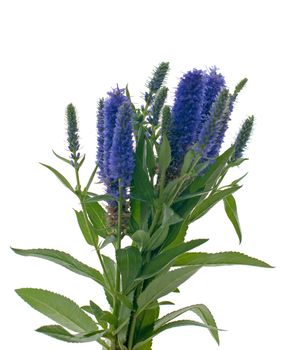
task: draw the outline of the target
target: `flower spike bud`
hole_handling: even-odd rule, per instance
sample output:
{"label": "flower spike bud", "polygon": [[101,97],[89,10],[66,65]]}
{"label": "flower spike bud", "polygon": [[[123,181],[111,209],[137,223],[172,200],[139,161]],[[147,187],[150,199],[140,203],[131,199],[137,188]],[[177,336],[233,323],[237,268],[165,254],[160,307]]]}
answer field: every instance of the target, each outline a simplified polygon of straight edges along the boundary
{"label": "flower spike bud", "polygon": [[71,164],[75,167],[79,158],[80,158],[80,153],[78,152],[80,145],[79,146],[78,124],[76,112],[75,108],[73,104],[69,104],[66,109],[67,132],[67,137],[68,147],[71,153]]}
{"label": "flower spike bud", "polygon": [[157,93],[152,107],[151,110],[151,115],[153,115],[149,118],[152,125],[158,125],[160,114],[164,104],[167,97],[168,92],[168,88],[166,87],[162,87]]}
{"label": "flower spike bud", "polygon": [[150,80],[147,84],[148,89],[149,87],[150,93],[150,94],[154,94],[155,93],[160,89],[166,78],[169,68],[169,62],[162,62],[154,69],[152,78]]}
{"label": "flower spike bud", "polygon": [[198,129],[198,133],[200,133],[202,127],[208,117],[211,108],[216,98],[220,92],[226,85],[224,77],[219,72],[218,74],[218,69],[215,67],[211,67],[207,73],[206,89],[202,113],[202,116],[200,125]]}
{"label": "flower spike bud", "polygon": [[247,83],[248,79],[246,78],[242,79],[236,86],[233,94],[234,100],[237,96],[245,86]]}
{"label": "flower spike bud", "polygon": [[101,98],[98,103],[97,114],[97,160],[99,167],[99,174],[101,179],[103,180],[105,176],[104,169],[104,98]]}
{"label": "flower spike bud", "polygon": [[218,96],[212,106],[209,116],[204,125],[199,135],[198,142],[198,146],[203,158],[209,157],[212,158],[214,157],[214,150],[221,146],[222,141],[221,132],[226,126],[229,119],[230,111],[230,95],[228,89],[223,89]]}
{"label": "flower spike bud", "polygon": [[165,105],[162,110],[162,123],[161,132],[163,136],[164,134],[168,137],[169,135],[171,119],[171,110],[169,106],[167,105]]}
{"label": "flower spike bud", "polygon": [[235,149],[233,157],[232,156],[231,161],[234,161],[242,157],[244,152],[246,148],[251,135],[254,123],[254,116],[249,116],[244,122],[242,125],[235,142]]}

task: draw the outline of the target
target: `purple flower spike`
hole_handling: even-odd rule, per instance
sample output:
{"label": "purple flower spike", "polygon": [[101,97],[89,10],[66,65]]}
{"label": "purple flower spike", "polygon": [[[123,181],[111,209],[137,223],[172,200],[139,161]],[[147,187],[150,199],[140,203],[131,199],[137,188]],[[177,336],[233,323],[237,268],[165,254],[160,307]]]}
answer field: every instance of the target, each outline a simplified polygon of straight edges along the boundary
{"label": "purple flower spike", "polygon": [[119,181],[124,190],[129,187],[131,183],[133,171],[135,163],[134,157],[132,135],[132,119],[134,113],[131,106],[129,102],[124,102],[118,110],[111,150],[109,167],[110,175],[111,179],[118,185]]}
{"label": "purple flower spike", "polygon": [[171,123],[169,134],[169,139],[171,147],[173,160],[176,164],[180,164],[186,152],[197,140],[198,129],[200,125],[203,110],[207,79],[205,71],[195,69],[187,73],[182,77],[176,91],[174,105],[172,110]]}
{"label": "purple flower spike", "polygon": [[125,102],[129,100],[124,94],[124,89],[119,89],[118,87],[107,94],[110,96],[105,100],[103,111],[104,117],[104,153],[102,169],[102,173],[106,178],[110,178],[109,163],[110,156],[113,139],[114,130],[116,122],[116,118],[119,107]]}

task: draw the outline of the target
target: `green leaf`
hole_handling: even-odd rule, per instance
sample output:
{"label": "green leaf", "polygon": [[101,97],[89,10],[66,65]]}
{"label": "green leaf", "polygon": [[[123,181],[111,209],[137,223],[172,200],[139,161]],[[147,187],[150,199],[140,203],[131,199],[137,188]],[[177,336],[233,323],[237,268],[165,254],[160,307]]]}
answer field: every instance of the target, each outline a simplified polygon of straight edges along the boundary
{"label": "green leaf", "polygon": [[184,243],[180,244],[173,248],[166,250],[158,255],[143,267],[143,270],[140,276],[141,279],[145,279],[150,278],[159,273],[167,267],[172,265],[173,261],[180,255],[203,244],[209,240],[207,239],[196,239],[189,242]]}
{"label": "green leaf", "polygon": [[146,247],[146,250],[153,250],[159,247],[165,240],[168,234],[169,226],[167,225],[161,225],[153,234],[149,240]]}
{"label": "green leaf", "polygon": [[197,326],[210,329],[215,329],[214,327],[206,325],[206,324],[199,322],[191,320],[180,320],[176,321],[170,322],[166,324],[152,333],[152,335],[146,339],[136,344],[133,348],[133,350],[141,350],[143,345],[157,335],[166,330],[169,329],[177,327],[186,326]]}
{"label": "green leaf", "polygon": [[193,305],[186,307],[180,309],[172,312],[164,316],[160,319],[156,321],[154,328],[155,331],[159,329],[167,323],[188,311],[192,311],[197,314],[206,325],[209,326],[214,327],[209,329],[212,335],[218,344],[219,344],[219,337],[216,323],[210,311],[205,305],[201,304],[195,304],[197,305]]}
{"label": "green leaf", "polygon": [[119,269],[121,273],[122,279],[122,286],[124,293],[130,285],[134,282],[134,280],[137,276],[141,268],[142,264],[142,258],[140,252],[137,247],[131,246],[122,249],[118,249],[116,252],[116,257]]}
{"label": "green leaf", "polygon": [[240,186],[236,186],[229,188],[219,191],[218,191],[214,194],[209,196],[205,199],[198,203],[192,211],[189,217],[189,223],[190,223],[198,219],[204,215],[216,204],[227,196],[235,192],[242,187]]}
{"label": "green leaf", "polygon": [[88,223],[90,226],[90,230],[88,229],[83,212],[81,211],[74,210],[76,215],[79,226],[84,237],[87,243],[93,246],[94,246],[97,244],[98,240],[98,236],[95,234],[94,229],[90,222]]}
{"label": "green leaf", "polygon": [[102,201],[107,201],[116,200],[116,198],[110,195],[106,194],[98,195],[96,194],[91,197],[88,197],[84,200],[82,201],[85,203],[92,203]]}
{"label": "green leaf", "polygon": [[232,195],[229,195],[224,198],[224,205],[225,211],[228,217],[233,225],[239,239],[240,244],[242,240],[242,234],[241,230],[238,216],[237,211],[237,207],[235,199]]}
{"label": "green leaf", "polygon": [[70,165],[72,165],[71,162],[72,161],[59,155],[53,150],[52,149],[53,154],[58,158],[66,163]]}
{"label": "green leaf", "polygon": [[168,225],[168,226],[176,224],[183,220],[182,217],[181,217],[174,212],[171,208],[164,204],[163,205],[163,217],[162,224],[164,225]]}
{"label": "green leaf", "polygon": [[83,309],[83,310],[93,315],[97,320],[100,325],[105,329],[107,329],[107,323],[101,320],[101,318],[103,314],[104,311],[96,304],[92,301],[90,301],[90,305],[80,307]]}
{"label": "green leaf", "polygon": [[63,296],[46,290],[30,288],[24,288],[20,289],[17,289],[16,292],[19,296],[31,306],[35,309],[53,320],[63,326],[73,331],[78,332],[91,332],[97,330],[96,324],[76,303],[69,299]]}
{"label": "green leaf", "polygon": [[137,318],[136,329],[135,333],[134,342],[136,344],[145,340],[146,338],[146,340],[140,349],[141,350],[151,350],[152,346],[152,337],[149,336],[153,334],[153,330],[155,322],[158,319],[159,315],[159,310],[160,310],[159,306],[158,306],[151,309],[143,311]]}
{"label": "green leaf", "polygon": [[68,188],[68,189],[74,193],[75,193],[73,188],[71,184],[69,182],[62,174],[52,167],[48,165],[41,163],[40,164],[47,168],[61,181],[64,186]]}
{"label": "green leaf", "polygon": [[11,248],[14,252],[20,255],[25,256],[31,256],[40,258],[51,261],[64,267],[71,271],[83,276],[88,277],[92,279],[104,287],[104,280],[102,274],[97,270],[81,262],[74,258],[70,255],[64,252],[52,249],[31,249],[25,250],[21,249]]}
{"label": "green leaf", "polygon": [[136,165],[133,174],[133,181],[131,191],[132,189],[132,194],[131,192],[132,197],[137,198],[143,201],[150,203],[153,201],[154,195],[154,191],[152,183],[151,183],[147,173],[143,168],[143,166],[140,162],[138,158],[138,156],[136,156]]}
{"label": "green leaf", "polygon": [[110,236],[107,236],[101,244],[100,247],[100,249],[102,249],[108,245],[115,242],[117,238],[115,237],[117,236],[112,235],[108,235]]}
{"label": "green leaf", "polygon": [[107,322],[112,325],[115,325],[116,321],[115,317],[111,312],[107,311],[103,311],[103,312],[100,318],[101,321]]}
{"label": "green leaf", "polygon": [[183,163],[181,170],[181,176],[187,173],[188,172],[192,162],[195,157],[195,153],[194,149],[190,149],[185,155]]}
{"label": "green leaf", "polygon": [[155,175],[156,167],[156,162],[153,150],[152,144],[148,138],[146,141],[146,164],[149,171],[150,176],[152,177]]}
{"label": "green leaf", "polygon": [[71,343],[80,343],[96,341],[102,337],[105,333],[106,332],[101,330],[86,334],[84,333],[73,335],[67,331],[67,330],[62,327],[58,325],[49,325],[47,326],[43,326],[37,329],[36,331],[40,333],[44,334],[59,340]]}
{"label": "green leaf", "polygon": [[175,260],[174,266],[184,266],[188,265],[199,266],[210,266],[231,265],[245,265],[270,268],[273,267],[263,261],[262,261],[239,252],[231,252],[209,253],[194,252],[192,253],[186,253]]}
{"label": "green leaf", "polygon": [[[110,289],[110,284],[112,287],[112,293],[115,289],[115,283],[116,269],[115,262],[110,258],[109,257],[102,254],[101,256],[102,256],[103,263],[105,267],[105,271],[104,276],[105,284],[108,289]],[[112,294],[106,290],[105,292],[107,300],[109,303],[112,308],[113,306],[114,300]]]}
{"label": "green leaf", "polygon": [[[124,344],[126,340],[127,334],[129,328],[129,324],[131,312],[131,308],[127,307],[125,304],[121,303],[119,313],[119,320],[118,327],[113,334],[118,334],[118,339],[121,344]],[[128,294],[127,298],[131,306],[133,306],[134,295],[134,291],[132,291],[132,292]]]}
{"label": "green leaf", "polygon": [[169,271],[164,274],[160,275],[153,280],[151,282],[144,290],[140,295],[138,299],[138,307],[137,314],[140,314],[149,304],[163,296],[168,294],[177,288],[200,269],[197,267],[189,268],[183,267],[184,268],[177,269],[173,271]]}
{"label": "green leaf", "polygon": [[196,178],[196,179],[190,186],[189,192],[194,193],[192,192],[196,192],[200,189],[204,189],[206,191],[210,190],[214,185],[217,181],[219,177],[224,169],[227,163],[234,151],[234,146],[231,146],[231,147],[218,157],[216,159],[214,163],[210,165],[206,173],[202,176]]}
{"label": "green leaf", "polygon": [[159,155],[159,162],[161,174],[165,174],[166,171],[171,161],[171,151],[168,139],[167,139],[166,135],[163,135]]}
{"label": "green leaf", "polygon": [[149,233],[143,230],[137,230],[131,237],[133,241],[137,244],[139,248],[145,249],[145,248],[147,245],[149,238],[150,238]]}
{"label": "green leaf", "polygon": [[92,203],[85,203],[84,205],[87,211],[90,220],[97,234],[98,234],[104,238],[110,233],[110,229],[107,222],[107,215],[105,211],[102,207],[98,202],[94,202]]}

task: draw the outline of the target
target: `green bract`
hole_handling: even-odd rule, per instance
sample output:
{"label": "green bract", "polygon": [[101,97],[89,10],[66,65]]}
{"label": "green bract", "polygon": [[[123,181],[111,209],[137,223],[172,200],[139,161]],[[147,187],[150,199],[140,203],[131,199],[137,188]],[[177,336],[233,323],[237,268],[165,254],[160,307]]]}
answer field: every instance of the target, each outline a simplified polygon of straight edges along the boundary
{"label": "green bract", "polygon": [[[85,242],[94,247],[101,266],[101,271],[82,263],[67,253],[52,249],[13,249],[17,254],[45,259],[60,265],[73,272],[91,279],[104,289],[109,307],[105,309],[92,301],[81,307],[66,297],[49,291],[31,288],[17,289],[17,294],[35,309],[53,320],[57,324],[40,327],[37,331],[63,341],[77,343],[94,341],[99,343],[103,349],[116,350],[152,350],[152,338],[170,328],[182,326],[197,326],[207,328],[217,343],[219,343],[219,329],[209,308],[202,304],[190,305],[180,309],[171,311],[159,317],[160,306],[170,307],[174,303],[164,298],[174,292],[180,292],[178,288],[203,267],[229,265],[246,265],[262,267],[272,267],[266,263],[238,252],[226,252],[212,253],[192,251],[208,241],[207,237],[191,240],[186,238],[189,225],[202,217],[218,203],[223,201],[226,214],[233,226],[241,243],[242,231],[240,226],[234,194],[241,188],[240,182],[244,176],[227,184],[222,185],[225,176],[232,167],[240,165],[245,159],[235,156],[235,148],[234,144],[210,162],[206,159],[202,160],[197,147],[190,147],[186,153],[179,172],[175,176],[169,171],[173,161],[169,137],[172,109],[164,103],[168,89],[163,87],[169,65],[163,62],[154,72],[154,76],[147,85],[149,89],[145,95],[145,105],[138,109],[131,103],[132,109],[135,113],[133,123],[135,162],[131,186],[127,193],[121,186],[121,178],[115,185],[115,193],[119,193],[118,199],[110,194],[95,193],[90,188],[98,171],[98,166],[93,170],[87,184],[83,185],[80,180],[80,171],[86,157],[78,155],[78,132],[75,113],[70,121],[69,138],[72,161],[54,152],[55,156],[66,164],[70,164],[75,174],[75,184],[70,183],[59,171],[48,165],[42,164],[53,173],[67,189],[73,192],[80,202],[80,207],[74,212]],[[108,245],[114,246],[115,253],[113,257],[105,256],[102,249]],[[236,88],[234,96],[238,94],[247,81],[243,80]],[[130,244],[123,246],[122,239],[130,237]],[[130,100],[129,88],[126,88],[126,98]],[[186,312],[188,316],[179,319]],[[194,314],[198,319],[190,319]]]}

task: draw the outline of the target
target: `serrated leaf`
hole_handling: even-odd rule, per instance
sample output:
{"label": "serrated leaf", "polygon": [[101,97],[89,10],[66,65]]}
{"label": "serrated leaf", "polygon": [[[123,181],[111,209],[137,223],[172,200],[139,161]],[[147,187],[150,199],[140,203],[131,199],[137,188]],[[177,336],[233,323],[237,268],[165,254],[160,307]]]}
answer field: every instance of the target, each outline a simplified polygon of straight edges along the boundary
{"label": "serrated leaf", "polygon": [[211,195],[205,199],[198,203],[192,211],[189,217],[189,223],[193,222],[198,219],[204,215],[215,205],[220,201],[224,199],[227,196],[235,192],[242,187],[240,186],[235,186],[233,187],[218,191],[215,194]]}
{"label": "serrated leaf", "polygon": [[195,304],[197,305],[193,305],[186,307],[180,309],[172,312],[164,316],[160,319],[156,321],[154,328],[155,332],[156,331],[167,323],[171,321],[184,313],[188,311],[191,311],[197,314],[205,324],[214,328],[209,329],[211,333],[211,334],[218,344],[219,344],[219,337],[216,323],[210,311],[205,305],[201,304]]}
{"label": "serrated leaf", "polygon": [[154,250],[160,246],[164,241],[166,238],[168,234],[169,226],[167,225],[161,225],[153,234],[149,240],[146,247],[146,250]]}
{"label": "serrated leaf", "polygon": [[144,249],[146,246],[148,242],[149,238],[149,233],[143,230],[137,230],[131,237],[132,239],[139,247]]}
{"label": "serrated leaf", "polygon": [[21,249],[11,248],[14,252],[20,255],[25,256],[29,256],[36,257],[51,261],[66,268],[71,271],[83,276],[88,277],[92,279],[101,285],[105,287],[103,275],[97,270],[79,261],[70,255],[64,252],[52,249],[31,249],[25,250]]}
{"label": "serrated leaf", "polygon": [[182,254],[203,244],[209,240],[207,239],[197,239],[189,242],[182,243],[175,247],[170,249],[166,250],[155,257],[148,263],[144,266],[142,272],[140,276],[141,279],[145,279],[150,278],[157,274],[161,273],[167,266],[171,266],[173,262],[178,256]]}
{"label": "serrated leaf", "polygon": [[19,296],[31,306],[35,309],[61,325],[73,331],[78,332],[89,332],[96,331],[97,327],[95,322],[74,302],[66,297],[46,290],[41,289],[27,288],[23,288],[21,289],[17,289],[16,292]]}
{"label": "serrated leaf", "polygon": [[40,333],[44,334],[59,340],[71,343],[80,343],[96,341],[102,337],[105,333],[105,331],[100,330],[92,333],[82,334],[78,334],[74,335],[70,333],[65,329],[62,327],[58,325],[50,325],[46,326],[43,326],[37,329],[36,331]]}
{"label": "serrated leaf", "polygon": [[224,205],[225,211],[235,230],[239,239],[240,244],[242,240],[242,234],[241,230],[238,216],[237,211],[237,207],[235,199],[232,195],[229,195],[224,198]]}
{"label": "serrated leaf", "polygon": [[199,266],[210,266],[231,265],[245,265],[261,267],[271,268],[272,266],[258,259],[251,257],[239,252],[230,252],[210,253],[195,252],[191,253],[186,253],[175,260],[174,266],[184,266],[188,265]]}
{"label": "serrated leaf", "polygon": [[94,202],[92,203],[84,203],[84,205],[87,211],[90,220],[97,234],[98,234],[104,238],[110,233],[110,229],[107,222],[107,215],[105,211],[102,207],[98,202]]}
{"label": "serrated leaf", "polygon": [[59,179],[61,183],[71,191],[74,193],[75,193],[74,190],[72,186],[66,178],[58,171],[52,167],[46,164],[42,163],[39,163],[43,166],[47,168]]}
{"label": "serrated leaf", "polygon": [[169,329],[177,327],[186,326],[197,326],[210,329],[216,329],[203,323],[191,320],[179,320],[177,321],[170,322],[153,332],[153,334],[149,337],[143,341],[137,343],[133,348],[133,350],[140,350],[145,343],[149,341],[157,335],[166,330]]}
{"label": "serrated leaf", "polygon": [[[113,290],[115,289],[115,279],[116,271],[115,262],[110,258],[109,257],[102,254],[102,257],[103,263],[105,267],[106,273],[104,273],[104,278],[106,287],[107,286],[112,286]],[[113,296],[114,295],[110,294],[107,290],[105,292],[107,300],[109,303],[112,308],[113,306],[113,301],[114,303]]]}
{"label": "serrated leaf", "polygon": [[168,294],[177,288],[199,270],[199,267],[188,268],[184,267],[173,271],[169,271],[163,274],[158,276],[154,279],[151,282],[144,290],[140,295],[138,299],[138,307],[137,314],[140,314],[149,304],[163,296]]}
{"label": "serrated leaf", "polygon": [[130,246],[125,248],[116,250],[116,256],[119,269],[121,273],[122,279],[122,286],[124,293],[130,285],[134,282],[134,280],[137,276],[141,268],[142,264],[142,258],[140,252],[137,247]]}
{"label": "serrated leaf", "polygon": [[104,311],[96,304],[92,301],[90,301],[90,305],[81,307],[82,309],[91,314],[95,317],[100,325],[105,329],[107,329],[107,323],[101,320],[101,316],[102,316]]}
{"label": "serrated leaf", "polygon": [[90,230],[87,226],[87,225],[83,212],[81,211],[74,210],[77,218],[77,221],[81,230],[82,233],[87,243],[93,246],[94,246],[97,244],[98,240],[98,236],[95,234],[94,229],[89,221],[88,224],[90,226]]}

